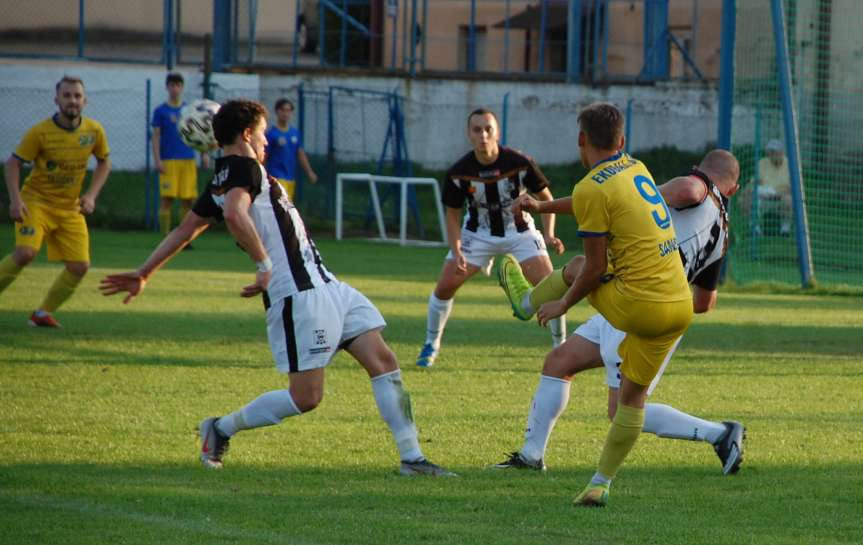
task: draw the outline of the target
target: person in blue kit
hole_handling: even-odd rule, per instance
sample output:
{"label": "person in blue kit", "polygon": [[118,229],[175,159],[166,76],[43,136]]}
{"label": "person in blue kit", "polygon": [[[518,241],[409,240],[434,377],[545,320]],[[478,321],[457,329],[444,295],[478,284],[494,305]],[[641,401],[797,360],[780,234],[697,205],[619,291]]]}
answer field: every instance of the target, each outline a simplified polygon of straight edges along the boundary
{"label": "person in blue kit", "polygon": [[[180,73],[169,73],[166,78],[166,88],[169,99],[154,110],[151,125],[153,129],[152,146],[155,167],[159,175],[160,204],[159,217],[159,225],[162,235],[171,231],[173,201],[177,198],[181,200],[181,217],[185,216],[198,196],[197,183],[197,168],[195,158],[195,151],[183,142],[177,128],[180,112],[185,103],[183,99],[184,79]],[[202,154],[202,168],[209,168],[209,158],[207,154]]]}
{"label": "person in blue kit", "polygon": [[266,132],[267,146],[265,167],[268,173],[276,178],[285,189],[291,201],[294,201],[296,185],[296,165],[298,161],[307,175],[309,182],[313,184],[317,183],[318,177],[312,168],[302,147],[301,134],[297,128],[290,125],[294,109],[293,103],[285,98],[280,98],[275,102],[276,124],[270,127]]}

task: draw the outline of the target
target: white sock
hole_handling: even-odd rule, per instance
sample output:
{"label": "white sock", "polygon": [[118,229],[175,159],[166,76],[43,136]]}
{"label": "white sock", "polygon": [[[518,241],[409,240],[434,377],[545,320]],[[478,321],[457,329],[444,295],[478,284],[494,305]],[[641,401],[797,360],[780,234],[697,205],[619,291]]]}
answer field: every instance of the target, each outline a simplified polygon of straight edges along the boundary
{"label": "white sock", "polygon": [[416,461],[424,458],[418,442],[418,433],[413,421],[412,409],[409,395],[403,388],[400,369],[388,373],[379,375],[371,379],[374,396],[381,416],[390,429],[399,451],[401,461]]}
{"label": "white sock", "polygon": [[708,421],[687,414],[667,405],[662,404],[648,403],[645,409],[645,419],[643,431],[654,434],[660,437],[700,441],[715,443],[726,430],[725,424]]}
{"label": "white sock", "polygon": [[453,307],[453,299],[445,300],[438,299],[433,292],[429,298],[428,304],[427,331],[426,343],[431,344],[435,349],[439,348],[446,323]]}
{"label": "white sock", "polygon": [[566,337],[566,320],[565,316],[561,316],[561,317],[550,320],[548,325],[550,332],[551,330],[552,344],[553,348],[560,346],[564,341]]}
{"label": "white sock", "polygon": [[525,436],[525,442],[520,451],[523,457],[531,461],[541,460],[544,456],[548,440],[558,418],[567,406],[570,392],[570,381],[542,375],[531,404]]}
{"label": "white sock", "polygon": [[530,296],[533,290],[532,288],[526,292],[521,302],[521,306],[524,311],[525,312],[531,315],[535,313],[537,309],[534,309],[532,305],[530,300]]}
{"label": "white sock", "polygon": [[241,430],[262,427],[277,424],[287,417],[301,414],[293,400],[288,390],[277,390],[264,393],[241,409],[219,419],[216,423],[217,430],[224,435],[229,437]]}

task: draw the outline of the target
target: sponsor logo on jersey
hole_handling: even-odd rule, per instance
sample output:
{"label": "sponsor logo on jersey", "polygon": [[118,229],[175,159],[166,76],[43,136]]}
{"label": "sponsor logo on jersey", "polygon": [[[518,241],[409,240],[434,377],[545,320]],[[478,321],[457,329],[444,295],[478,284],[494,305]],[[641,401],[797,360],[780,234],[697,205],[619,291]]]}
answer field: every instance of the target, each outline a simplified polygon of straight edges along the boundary
{"label": "sponsor logo on jersey", "polygon": [[82,147],[90,146],[95,144],[95,137],[91,134],[84,134],[79,137],[79,145]]}
{"label": "sponsor logo on jersey", "polygon": [[495,170],[480,171],[478,172],[478,176],[482,178],[492,178],[499,177],[501,173],[502,172],[498,169],[493,169]]}
{"label": "sponsor logo on jersey", "polygon": [[19,229],[19,233],[24,236],[30,236],[35,235],[35,228],[31,226],[23,226]]}
{"label": "sponsor logo on jersey", "polygon": [[674,251],[678,250],[679,246],[676,236],[663,242],[659,244],[660,257],[664,257],[670,253]]}

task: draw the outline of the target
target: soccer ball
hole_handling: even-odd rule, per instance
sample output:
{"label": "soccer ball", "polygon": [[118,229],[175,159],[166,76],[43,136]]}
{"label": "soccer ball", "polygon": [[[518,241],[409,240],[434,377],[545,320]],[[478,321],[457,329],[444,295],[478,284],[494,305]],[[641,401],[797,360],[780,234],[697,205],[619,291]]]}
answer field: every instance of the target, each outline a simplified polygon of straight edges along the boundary
{"label": "soccer ball", "polygon": [[182,107],[177,127],[181,137],[185,144],[194,149],[202,152],[206,152],[217,147],[217,143],[212,124],[213,117],[219,110],[220,104],[211,100],[198,99]]}

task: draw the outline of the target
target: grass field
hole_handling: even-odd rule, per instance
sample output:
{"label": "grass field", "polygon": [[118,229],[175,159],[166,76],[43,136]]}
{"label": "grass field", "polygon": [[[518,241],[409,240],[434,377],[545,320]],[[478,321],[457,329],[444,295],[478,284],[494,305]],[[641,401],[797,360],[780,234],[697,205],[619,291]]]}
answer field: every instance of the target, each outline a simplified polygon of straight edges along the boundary
{"label": "grass field", "polygon": [[[360,242],[319,241],[329,269],[367,294],[390,322],[384,334],[401,360],[426,455],[461,474],[455,479],[404,478],[397,475],[397,452],[375,408],[367,376],[343,353],[328,367],[325,400],[316,411],[274,427],[239,434],[221,472],[206,472],[197,461],[194,430],[201,418],[231,411],[264,391],[285,387],[286,378],[276,373],[268,352],[261,303],[239,298],[239,288],[252,279],[252,266],[221,231],[206,235],[153,278],[144,295],[129,306],[97,294],[96,285],[101,275],[137,266],[159,239],[151,233],[94,231],[93,269],[76,295],[57,315],[66,327],[58,331],[33,330],[24,323],[59,269],[41,260],[26,270],[0,298],[0,544],[184,543],[411,544],[417,543],[506,544],[586,543],[591,544],[859,544],[863,535],[863,383],[863,298],[735,292],[722,294],[716,311],[697,317],[653,399],[710,419],[741,419],[748,428],[746,460],[738,476],[724,477],[709,445],[642,436],[613,487],[610,507],[602,510],[573,510],[570,501],[592,474],[606,432],[605,389],[600,371],[575,380],[570,403],[551,439],[547,474],[498,472],[484,468],[520,445],[526,414],[549,341],[546,331],[514,320],[492,279],[476,278],[458,297],[437,365],[426,371],[412,365],[424,335],[426,301],[442,261],[443,249],[406,249]],[[570,327],[589,316],[591,310],[582,303],[569,312]],[[0,228],[0,254],[11,248],[11,228]]]}

